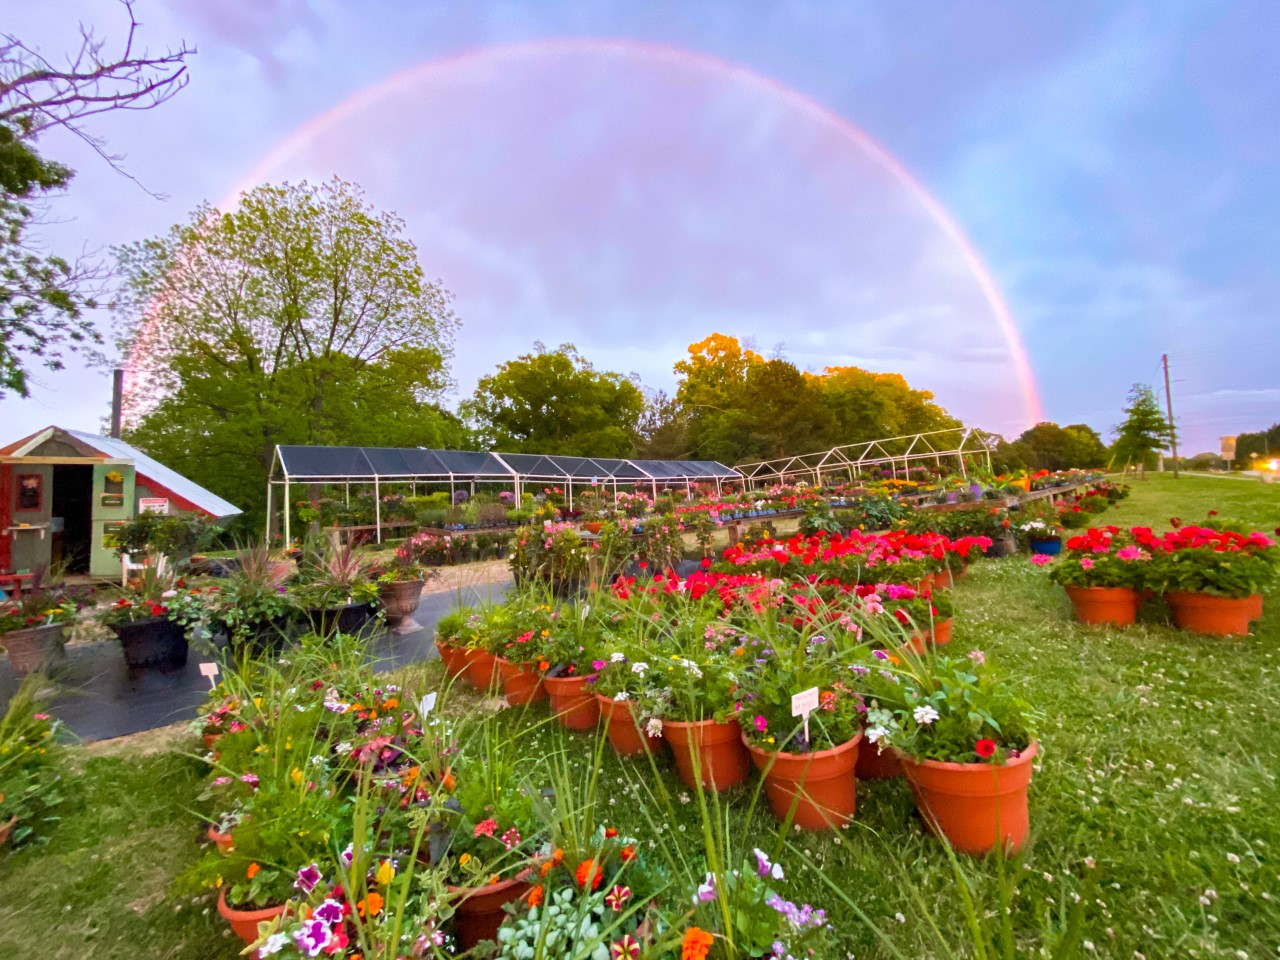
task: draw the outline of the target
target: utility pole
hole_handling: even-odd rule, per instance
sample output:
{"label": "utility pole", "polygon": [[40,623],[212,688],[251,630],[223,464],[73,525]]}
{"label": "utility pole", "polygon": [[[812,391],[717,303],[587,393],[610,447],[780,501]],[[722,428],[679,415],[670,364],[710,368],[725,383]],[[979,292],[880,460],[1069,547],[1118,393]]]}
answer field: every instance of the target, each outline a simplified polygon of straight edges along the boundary
{"label": "utility pole", "polygon": [[1176,429],[1174,425],[1174,419],[1170,386],[1168,355],[1164,353],[1162,360],[1164,374],[1167,409],[1173,462],[1173,478],[1178,479],[1178,458],[1176,434]]}

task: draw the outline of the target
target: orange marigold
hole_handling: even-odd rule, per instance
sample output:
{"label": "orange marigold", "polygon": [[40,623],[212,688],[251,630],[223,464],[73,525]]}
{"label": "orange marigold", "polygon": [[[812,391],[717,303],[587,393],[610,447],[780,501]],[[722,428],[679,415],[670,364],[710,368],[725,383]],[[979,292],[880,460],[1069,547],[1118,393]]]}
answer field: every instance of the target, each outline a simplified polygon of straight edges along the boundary
{"label": "orange marigold", "polygon": [[579,864],[576,871],[576,879],[579,886],[586,889],[589,882],[591,890],[598,889],[602,882],[602,872],[593,859],[586,859]]}
{"label": "orange marigold", "polygon": [[623,862],[629,862],[635,858],[636,854],[636,849],[635,845],[627,845],[620,850],[620,857]]}
{"label": "orange marigold", "polygon": [[529,892],[526,899],[530,907],[538,907],[543,903],[545,891],[543,885],[540,884],[533,887]]}
{"label": "orange marigold", "polygon": [[261,869],[258,863],[254,862],[249,865],[246,871],[247,879],[253,879]]}
{"label": "orange marigold", "polygon": [[708,932],[696,927],[691,927],[686,930],[681,943],[681,960],[706,960],[710,947],[714,941],[713,935]]}
{"label": "orange marigold", "polygon": [[357,902],[357,908],[361,917],[371,917],[376,916],[382,911],[384,904],[384,900],[382,896],[376,892],[371,892],[363,899]]}

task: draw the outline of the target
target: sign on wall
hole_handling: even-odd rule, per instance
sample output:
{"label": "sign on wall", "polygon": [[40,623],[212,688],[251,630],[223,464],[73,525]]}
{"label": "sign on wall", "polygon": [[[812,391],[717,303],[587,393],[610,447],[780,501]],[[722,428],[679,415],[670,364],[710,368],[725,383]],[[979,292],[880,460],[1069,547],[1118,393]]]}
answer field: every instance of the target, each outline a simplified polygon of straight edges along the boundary
{"label": "sign on wall", "polygon": [[170,502],[167,498],[139,498],[139,513],[155,513],[164,515],[168,515]]}

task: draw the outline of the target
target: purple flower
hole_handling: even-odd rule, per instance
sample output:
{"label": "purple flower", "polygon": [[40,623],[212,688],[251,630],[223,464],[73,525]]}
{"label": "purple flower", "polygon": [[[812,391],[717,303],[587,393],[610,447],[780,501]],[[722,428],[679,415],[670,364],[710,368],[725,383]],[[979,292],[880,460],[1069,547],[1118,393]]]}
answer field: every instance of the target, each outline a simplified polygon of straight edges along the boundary
{"label": "purple flower", "polygon": [[232,782],[232,778],[228,776],[219,776],[212,781],[212,786],[223,786]]}
{"label": "purple flower", "polygon": [[250,773],[245,773],[239,777],[242,782],[255,789],[259,786],[259,778],[256,774]]}
{"label": "purple flower", "polygon": [[707,872],[706,879],[697,889],[694,899],[695,904],[701,902],[709,902],[715,899],[716,895],[716,882],[714,874]]}
{"label": "purple flower", "polygon": [[780,880],[784,879],[784,875],[783,870],[780,864],[772,863],[767,855],[761,849],[757,848],[753,852],[757,860],[757,871],[759,876],[763,878],[767,878],[771,877],[776,880]]}
{"label": "purple flower", "polygon": [[310,894],[318,884],[322,878],[319,868],[315,863],[312,863],[298,871],[297,876],[295,880],[294,887],[305,894]]}
{"label": "purple flower", "polygon": [[308,957],[317,957],[329,944],[332,938],[331,928],[322,920],[313,918],[304,922],[301,929],[294,936],[298,949]]}
{"label": "purple flower", "polygon": [[593,670],[598,671],[602,670],[608,665],[606,661],[597,659],[592,661],[592,666]]}
{"label": "purple flower", "polygon": [[753,722],[755,729],[759,732],[765,732],[768,727],[768,720],[762,715],[755,715]]}
{"label": "purple flower", "polygon": [[889,655],[883,650],[878,649],[873,651],[873,656],[880,660],[885,660],[889,659]]}
{"label": "purple flower", "polygon": [[332,926],[340,922],[343,917],[343,908],[340,902],[327,897],[313,912],[312,916]]}

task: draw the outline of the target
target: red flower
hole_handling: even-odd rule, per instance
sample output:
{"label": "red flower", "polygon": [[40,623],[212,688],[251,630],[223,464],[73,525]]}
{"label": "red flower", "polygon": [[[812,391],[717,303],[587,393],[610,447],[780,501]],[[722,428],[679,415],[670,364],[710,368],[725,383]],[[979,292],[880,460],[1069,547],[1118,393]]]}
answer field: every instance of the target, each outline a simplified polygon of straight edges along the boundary
{"label": "red flower", "polygon": [[980,739],[975,744],[975,753],[982,758],[989,758],[995,754],[997,747],[996,741],[989,739]]}

